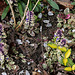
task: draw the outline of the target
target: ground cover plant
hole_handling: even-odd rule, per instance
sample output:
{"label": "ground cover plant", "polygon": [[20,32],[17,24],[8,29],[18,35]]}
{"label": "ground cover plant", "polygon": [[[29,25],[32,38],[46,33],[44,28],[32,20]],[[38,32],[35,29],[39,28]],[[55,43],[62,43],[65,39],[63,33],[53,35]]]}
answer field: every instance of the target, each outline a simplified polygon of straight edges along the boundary
{"label": "ground cover plant", "polygon": [[1,0],[0,3],[0,42],[0,75],[74,75],[75,73],[75,4],[74,0]]}

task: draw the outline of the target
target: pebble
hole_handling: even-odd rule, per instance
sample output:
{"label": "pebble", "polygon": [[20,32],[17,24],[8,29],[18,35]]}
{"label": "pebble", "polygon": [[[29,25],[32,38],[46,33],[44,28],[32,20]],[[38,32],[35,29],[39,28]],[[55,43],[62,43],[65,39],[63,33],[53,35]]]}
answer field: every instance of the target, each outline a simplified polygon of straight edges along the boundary
{"label": "pebble", "polygon": [[28,40],[25,41],[28,43],[30,43],[30,41]]}
{"label": "pebble", "polygon": [[72,32],[75,32],[75,29],[73,29]]}
{"label": "pebble", "polygon": [[6,72],[2,72],[2,75],[7,75],[7,73]]}
{"label": "pebble", "polygon": [[44,23],[49,23],[49,20],[43,20]]}
{"label": "pebble", "polygon": [[48,13],[49,16],[53,16],[54,15],[50,10]]}
{"label": "pebble", "polygon": [[40,33],[42,30],[42,26],[40,26]]}
{"label": "pebble", "polygon": [[47,47],[47,43],[44,43],[44,47]]}
{"label": "pebble", "polygon": [[64,32],[64,28],[62,28],[63,33]]}
{"label": "pebble", "polygon": [[26,63],[29,65],[30,65],[30,62]]}
{"label": "pebble", "polygon": [[42,71],[38,70],[39,73]]}
{"label": "pebble", "polygon": [[26,70],[26,75],[30,75],[30,74],[28,70]]}
{"label": "pebble", "polygon": [[47,27],[51,27],[52,25],[53,24],[49,23],[45,26]]}
{"label": "pebble", "polygon": [[38,13],[38,18],[40,18],[41,20],[42,16],[42,13],[40,13],[39,15]]}
{"label": "pebble", "polygon": [[18,43],[19,44],[23,44],[21,40],[20,39],[16,39],[16,40]]}

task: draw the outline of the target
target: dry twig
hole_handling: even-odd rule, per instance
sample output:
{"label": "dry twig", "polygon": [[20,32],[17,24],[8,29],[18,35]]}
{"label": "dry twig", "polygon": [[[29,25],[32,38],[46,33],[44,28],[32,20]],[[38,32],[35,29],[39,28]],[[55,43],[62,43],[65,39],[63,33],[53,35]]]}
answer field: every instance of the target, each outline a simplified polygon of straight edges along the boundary
{"label": "dry twig", "polygon": [[8,3],[10,7],[12,14],[14,21],[14,25],[16,28],[16,22],[14,13],[13,8],[9,0],[7,0]]}
{"label": "dry twig", "polygon": [[[25,10],[24,15],[19,25],[16,29],[17,29],[22,26],[25,16],[26,16],[26,12],[28,8],[29,2],[29,0],[28,0],[26,9]],[[38,0],[32,10],[33,11],[38,3],[40,1]]]}
{"label": "dry twig", "polygon": [[40,0],[38,0],[32,10],[33,11],[37,5],[39,1]]}
{"label": "dry twig", "polygon": [[24,19],[26,15],[26,12],[28,8],[29,2],[29,0],[28,0],[27,5],[24,12],[24,15],[19,25],[16,29],[17,29],[22,26]]}

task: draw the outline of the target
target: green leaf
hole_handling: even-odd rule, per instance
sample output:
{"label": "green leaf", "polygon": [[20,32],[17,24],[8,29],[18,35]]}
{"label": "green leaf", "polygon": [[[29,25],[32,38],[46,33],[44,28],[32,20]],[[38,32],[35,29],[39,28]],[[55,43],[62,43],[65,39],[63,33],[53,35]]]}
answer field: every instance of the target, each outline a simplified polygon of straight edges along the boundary
{"label": "green leaf", "polygon": [[72,2],[71,5],[75,5],[75,2]]}
{"label": "green leaf", "polygon": [[8,12],[9,8],[9,6],[7,6],[4,10],[1,17],[2,20],[5,18]]}
{"label": "green leaf", "polygon": [[20,1],[20,2],[22,6],[23,12],[25,9],[25,3],[22,1]]}
{"label": "green leaf", "polygon": [[57,3],[52,0],[47,0],[50,5],[54,8],[58,10],[59,10],[59,6],[56,4]]}
{"label": "green leaf", "polygon": [[33,4],[30,0],[29,7],[29,11],[31,11],[33,6]]}
{"label": "green leaf", "polygon": [[68,65],[73,66],[74,65],[74,61],[73,63],[72,59],[68,58],[68,62],[66,66],[70,66]]}
{"label": "green leaf", "polygon": [[60,58],[62,59],[58,59],[58,62],[63,65],[64,65],[63,62],[63,57]]}
{"label": "green leaf", "polygon": [[67,7],[64,11],[65,16],[66,15],[70,13],[70,9],[68,8]]}
{"label": "green leaf", "polygon": [[36,6],[34,10],[34,12],[39,12],[39,8]]}
{"label": "green leaf", "polygon": [[21,3],[18,2],[18,9],[21,16],[23,16],[23,11]]}

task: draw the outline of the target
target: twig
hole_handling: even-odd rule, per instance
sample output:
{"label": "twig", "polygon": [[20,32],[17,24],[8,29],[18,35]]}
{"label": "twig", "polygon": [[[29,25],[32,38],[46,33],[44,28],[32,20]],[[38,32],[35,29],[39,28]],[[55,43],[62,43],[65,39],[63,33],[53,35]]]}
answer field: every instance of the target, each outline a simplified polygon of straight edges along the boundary
{"label": "twig", "polygon": [[27,5],[24,12],[24,15],[20,23],[16,29],[18,29],[20,26],[21,28],[21,26],[23,23],[24,19],[26,15],[26,12],[28,8],[29,2],[29,0],[28,0]]}
{"label": "twig", "polygon": [[37,5],[40,0],[38,0],[32,10],[33,11]]}
{"label": "twig", "polygon": [[12,14],[14,21],[14,25],[16,28],[16,22],[14,13],[13,8],[9,0],[7,0],[8,3],[10,7]]}
{"label": "twig", "polygon": [[37,5],[39,1],[40,0],[38,0],[32,10],[33,11]]}

